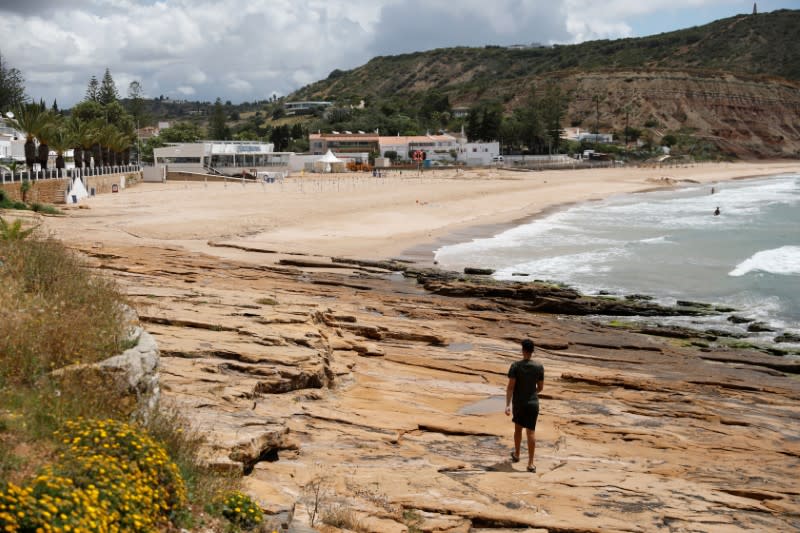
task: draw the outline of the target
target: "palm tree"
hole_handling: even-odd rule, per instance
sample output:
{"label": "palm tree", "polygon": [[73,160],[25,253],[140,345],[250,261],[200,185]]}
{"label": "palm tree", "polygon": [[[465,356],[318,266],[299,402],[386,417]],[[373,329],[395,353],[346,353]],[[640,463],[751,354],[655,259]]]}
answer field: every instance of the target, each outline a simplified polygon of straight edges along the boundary
{"label": "palm tree", "polygon": [[127,141],[123,151],[123,164],[130,165],[132,148],[136,139],[136,135],[126,134]]}
{"label": "palm tree", "polygon": [[43,111],[39,104],[31,103],[20,105],[14,112],[14,118],[10,119],[10,125],[14,128],[26,134],[26,141],[24,147],[26,165],[32,171],[33,167],[37,160],[36,148],[34,140],[49,121],[50,115],[47,111]]}
{"label": "palm tree", "polygon": [[39,141],[38,154],[37,160],[42,170],[47,170],[50,149],[49,148],[49,143],[52,137],[58,129],[57,125],[55,124],[51,115],[47,113],[47,121],[40,129],[36,136]]}
{"label": "palm tree", "polygon": [[121,152],[123,148],[124,141],[122,133],[117,131],[113,136],[107,139],[108,149],[109,147],[109,158],[112,166],[118,166],[121,162]]}
{"label": "palm tree", "polygon": [[103,163],[103,166],[113,166],[111,144],[119,133],[119,130],[111,124],[108,124],[100,130],[99,142],[102,149],[101,155]]}
{"label": "palm tree", "polygon": [[55,127],[53,132],[50,136],[50,142],[53,148],[57,153],[56,162],[55,160],[56,167],[59,171],[65,168],[64,152],[68,151],[70,147],[74,145],[71,133],[64,125],[59,124]]}
{"label": "palm tree", "polygon": [[105,124],[101,119],[96,119],[89,124],[90,130],[87,137],[87,141],[89,145],[94,163],[94,167],[97,168],[103,166],[102,155],[103,150],[101,146],[102,132]]}
{"label": "palm tree", "polygon": [[85,129],[82,136],[80,138],[81,145],[83,149],[83,161],[85,169],[91,167],[91,160],[93,157],[95,166],[100,166],[100,162],[99,153],[94,152],[97,145],[98,134],[104,123],[100,120],[95,120],[85,124]]}
{"label": "palm tree", "polygon": [[[84,138],[88,131],[88,126],[86,122],[82,121],[73,115],[66,125],[72,145],[75,168],[79,169],[83,167],[83,146]],[[89,154],[87,153],[87,164],[88,162]]]}
{"label": "palm tree", "polygon": [[123,132],[119,132],[113,140],[112,148],[115,154],[115,164],[118,165],[129,164],[130,154],[130,150],[133,140],[131,136]]}

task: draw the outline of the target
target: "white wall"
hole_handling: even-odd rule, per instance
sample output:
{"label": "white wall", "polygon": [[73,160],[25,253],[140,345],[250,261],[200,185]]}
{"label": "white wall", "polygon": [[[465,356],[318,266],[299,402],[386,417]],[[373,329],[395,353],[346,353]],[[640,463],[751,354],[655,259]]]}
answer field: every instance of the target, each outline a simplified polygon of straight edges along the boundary
{"label": "white wall", "polygon": [[458,154],[458,161],[465,163],[470,166],[477,166],[490,165],[493,163],[492,159],[498,156],[500,152],[499,142],[492,142],[484,143],[475,142],[471,143],[466,143],[462,145]]}

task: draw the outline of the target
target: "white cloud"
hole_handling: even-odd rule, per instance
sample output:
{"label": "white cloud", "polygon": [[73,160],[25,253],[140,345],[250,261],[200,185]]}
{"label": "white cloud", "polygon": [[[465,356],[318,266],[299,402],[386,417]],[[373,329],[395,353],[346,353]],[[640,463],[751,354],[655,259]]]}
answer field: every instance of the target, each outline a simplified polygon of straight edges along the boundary
{"label": "white cloud", "polygon": [[251,83],[247,81],[242,79],[237,78],[230,81],[227,86],[231,89],[235,91],[242,92],[247,92],[252,91],[253,87]]}
{"label": "white cloud", "polygon": [[63,107],[79,101],[92,74],[100,78],[108,66],[117,82],[120,95],[126,95],[128,82],[138,79],[147,95],[195,96],[212,102],[215,98],[247,100],[266,99],[275,92],[281,95],[328,75],[332,70],[357,67],[372,57],[445,46],[577,41],[631,35],[630,17],[672,10],[726,3],[721,0],[607,0],[601,3],[590,0],[465,0],[455,3],[448,0],[111,0],[26,0],[26,2],[0,2],[0,53],[26,77],[29,95],[50,100],[56,96]]}
{"label": "white cloud", "polygon": [[685,12],[690,13],[693,8],[705,7],[733,3],[727,0],[607,0],[600,2],[594,0],[563,0],[567,15],[567,29],[573,37],[573,42],[581,42],[586,40],[627,37],[632,35],[632,29],[626,21],[633,17],[663,13]]}

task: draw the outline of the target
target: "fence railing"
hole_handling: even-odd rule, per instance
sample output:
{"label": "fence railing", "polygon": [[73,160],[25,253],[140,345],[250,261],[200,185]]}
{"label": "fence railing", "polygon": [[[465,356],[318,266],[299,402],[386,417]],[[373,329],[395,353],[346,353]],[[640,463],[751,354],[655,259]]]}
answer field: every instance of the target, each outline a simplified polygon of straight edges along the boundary
{"label": "fence railing", "polygon": [[0,170],[0,183],[8,183],[21,182],[27,180],[33,181],[59,179],[81,177],[81,178],[88,177],[137,172],[141,170],[141,166],[137,165],[123,165],[121,166],[113,166],[63,169],[54,169],[31,171],[27,169],[21,170],[14,172],[8,172]]}

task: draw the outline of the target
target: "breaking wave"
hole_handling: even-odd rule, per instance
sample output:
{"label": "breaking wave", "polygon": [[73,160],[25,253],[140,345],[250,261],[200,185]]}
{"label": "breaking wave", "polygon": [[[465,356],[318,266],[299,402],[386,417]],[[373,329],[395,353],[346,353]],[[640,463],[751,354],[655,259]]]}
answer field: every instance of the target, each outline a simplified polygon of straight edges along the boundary
{"label": "breaking wave", "polygon": [[738,264],[728,275],[735,277],[740,277],[752,272],[762,272],[781,275],[800,275],[800,246],[784,246],[779,248],[760,251]]}

